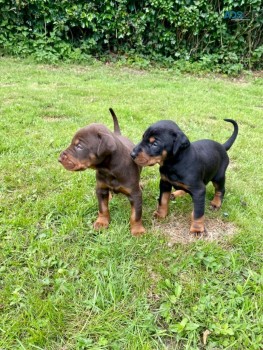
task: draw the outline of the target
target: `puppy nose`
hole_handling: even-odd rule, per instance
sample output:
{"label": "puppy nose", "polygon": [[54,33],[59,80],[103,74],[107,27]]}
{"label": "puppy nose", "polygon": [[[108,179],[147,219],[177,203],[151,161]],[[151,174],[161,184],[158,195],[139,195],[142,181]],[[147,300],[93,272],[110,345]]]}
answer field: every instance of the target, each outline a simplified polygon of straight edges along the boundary
{"label": "puppy nose", "polygon": [[65,151],[64,153],[63,151],[60,155],[59,160],[58,158],[58,162],[60,162],[60,163],[67,158]]}
{"label": "puppy nose", "polygon": [[137,158],[136,157],[136,154],[133,150],[130,154],[130,155],[132,158],[133,159]]}

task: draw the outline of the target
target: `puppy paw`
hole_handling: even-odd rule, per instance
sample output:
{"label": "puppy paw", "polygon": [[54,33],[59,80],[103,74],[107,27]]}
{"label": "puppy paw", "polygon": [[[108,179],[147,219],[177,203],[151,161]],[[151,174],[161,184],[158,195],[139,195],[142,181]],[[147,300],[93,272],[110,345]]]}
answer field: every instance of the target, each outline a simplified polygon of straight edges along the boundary
{"label": "puppy paw", "polygon": [[214,196],[214,197],[210,203],[210,209],[215,210],[221,209],[220,208],[222,204],[222,196],[223,196],[221,192],[217,191]]}
{"label": "puppy paw", "polygon": [[168,213],[164,211],[162,211],[158,210],[154,212],[153,215],[153,216],[159,220],[160,220],[164,219],[167,215]]}
{"label": "puppy paw", "polygon": [[190,231],[190,235],[191,235],[197,238],[201,238],[205,236],[207,236],[207,231],[205,228],[204,231]]}
{"label": "puppy paw", "polygon": [[206,229],[205,229],[203,217],[199,218],[201,219],[194,220],[192,221],[190,229],[190,234],[194,235],[195,236],[202,236],[206,233]]}
{"label": "puppy paw", "polygon": [[216,211],[220,209],[221,208],[221,204],[219,205],[213,201],[211,201],[210,204],[209,209],[210,207],[210,210]]}
{"label": "puppy paw", "polygon": [[131,234],[134,236],[138,236],[143,235],[146,231],[144,227],[140,224],[136,225],[133,225],[131,228]]}
{"label": "puppy paw", "polygon": [[95,230],[107,229],[109,225],[109,221],[108,218],[104,217],[100,217],[94,222],[93,226]]}

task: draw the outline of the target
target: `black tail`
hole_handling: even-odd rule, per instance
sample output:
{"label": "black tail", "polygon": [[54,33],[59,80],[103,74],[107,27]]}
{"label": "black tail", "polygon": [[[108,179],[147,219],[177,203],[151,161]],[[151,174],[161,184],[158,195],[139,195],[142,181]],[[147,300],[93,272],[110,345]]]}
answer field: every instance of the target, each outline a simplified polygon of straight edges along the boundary
{"label": "black tail", "polygon": [[109,110],[112,116],[114,124],[114,133],[121,135],[121,133],[117,117],[115,114],[115,113],[112,108],[109,108]]}
{"label": "black tail", "polygon": [[230,138],[226,141],[223,145],[226,150],[226,151],[230,149],[230,148],[234,142],[238,134],[238,125],[234,120],[230,119],[224,119],[224,120],[233,124],[234,126],[234,131]]}

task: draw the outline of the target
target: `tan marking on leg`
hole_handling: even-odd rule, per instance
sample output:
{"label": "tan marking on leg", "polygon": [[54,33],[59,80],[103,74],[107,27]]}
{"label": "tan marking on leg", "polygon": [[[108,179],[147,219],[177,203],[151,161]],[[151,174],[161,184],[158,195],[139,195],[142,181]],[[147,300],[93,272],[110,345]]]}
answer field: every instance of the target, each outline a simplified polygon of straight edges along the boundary
{"label": "tan marking on leg", "polygon": [[216,190],[214,197],[212,201],[210,202],[212,207],[215,209],[219,209],[221,207],[222,203],[221,196],[222,196],[221,192],[217,191]]}
{"label": "tan marking on leg", "polygon": [[167,216],[169,208],[169,202],[171,193],[169,192],[163,192],[162,195],[161,200],[159,205],[158,203],[158,207],[157,209],[154,213],[154,216],[160,219],[165,218]]}
{"label": "tan marking on leg", "polygon": [[109,197],[100,202],[100,210],[98,214],[98,216],[95,222],[94,223],[94,229],[99,230],[99,229],[108,228],[110,220],[110,215],[109,211],[108,206]]}
{"label": "tan marking on leg", "polygon": [[192,221],[190,229],[190,233],[203,233],[205,232],[204,221],[204,216],[201,217],[197,219],[194,219],[194,215],[192,211]]}

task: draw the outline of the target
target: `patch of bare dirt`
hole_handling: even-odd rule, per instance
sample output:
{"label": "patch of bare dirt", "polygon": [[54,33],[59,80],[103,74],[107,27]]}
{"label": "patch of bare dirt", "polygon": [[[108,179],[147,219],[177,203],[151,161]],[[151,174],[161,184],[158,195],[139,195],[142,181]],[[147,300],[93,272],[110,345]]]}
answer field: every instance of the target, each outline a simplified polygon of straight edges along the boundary
{"label": "patch of bare dirt", "polygon": [[261,71],[253,71],[253,76],[259,78],[263,78],[263,70],[259,70]]}
{"label": "patch of bare dirt", "polygon": [[188,244],[196,241],[200,239],[207,241],[219,241],[226,236],[230,236],[234,235],[237,229],[233,223],[226,222],[218,218],[210,218],[206,217],[205,220],[206,231],[205,234],[198,236],[189,233],[190,223],[190,215],[188,218],[181,215],[179,216],[175,216],[170,218],[168,222],[163,222],[155,221],[153,224],[153,228],[159,230],[167,237],[169,246],[172,246],[177,243]]}

